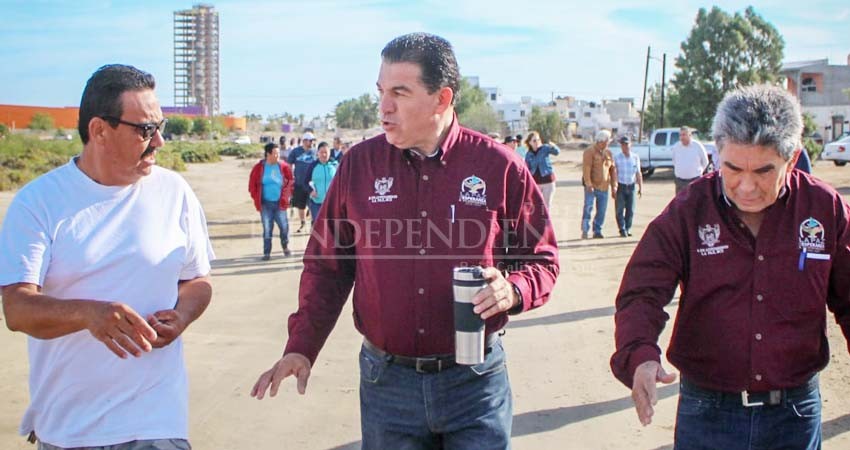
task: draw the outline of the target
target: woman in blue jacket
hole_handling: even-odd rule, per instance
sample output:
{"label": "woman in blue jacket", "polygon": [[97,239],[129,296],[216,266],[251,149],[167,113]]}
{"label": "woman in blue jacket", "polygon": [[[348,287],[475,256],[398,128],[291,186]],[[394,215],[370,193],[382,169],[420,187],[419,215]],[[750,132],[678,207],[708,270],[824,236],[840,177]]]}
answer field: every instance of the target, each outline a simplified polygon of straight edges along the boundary
{"label": "woman in blue jacket", "polygon": [[541,140],[538,131],[531,131],[527,137],[525,142],[528,150],[526,154],[525,159],[527,166],[544,197],[547,207],[551,210],[551,202],[554,195],[556,183],[554,171],[550,159],[550,155],[557,155],[561,152],[558,147],[550,144],[544,144]]}
{"label": "woman in blue jacket", "polygon": [[310,167],[307,172],[306,182],[312,189],[308,203],[312,223],[315,224],[319,214],[320,209],[331,183],[331,182],[337,171],[339,161],[331,160],[329,146],[327,142],[321,142],[318,147],[317,152],[317,159]]}

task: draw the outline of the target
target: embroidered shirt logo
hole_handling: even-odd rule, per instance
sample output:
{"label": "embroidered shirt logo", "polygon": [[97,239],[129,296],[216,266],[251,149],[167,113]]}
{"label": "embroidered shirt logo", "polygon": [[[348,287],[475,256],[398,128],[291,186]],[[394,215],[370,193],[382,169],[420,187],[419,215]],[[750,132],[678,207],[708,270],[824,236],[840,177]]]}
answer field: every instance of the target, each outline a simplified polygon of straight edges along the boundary
{"label": "embroidered shirt logo", "polygon": [[394,201],[399,196],[395,195],[388,195],[393,185],[393,177],[383,177],[381,178],[376,178],[374,184],[375,191],[377,195],[370,196],[368,200],[372,203],[386,203]]}
{"label": "embroidered shirt logo", "polygon": [[825,229],[821,222],[811,216],[800,224],[798,235],[800,248],[810,252],[820,253],[825,251]]}
{"label": "embroidered shirt logo", "polygon": [[473,175],[463,180],[461,187],[459,201],[471,206],[482,206],[486,207],[486,183],[480,178]]}
{"label": "embroidered shirt logo", "polygon": [[702,248],[697,248],[697,252],[702,256],[716,255],[724,253],[729,247],[728,245],[718,245],[720,236],[720,229],[719,224],[707,224],[702,226],[698,226],[698,234],[703,246]]}

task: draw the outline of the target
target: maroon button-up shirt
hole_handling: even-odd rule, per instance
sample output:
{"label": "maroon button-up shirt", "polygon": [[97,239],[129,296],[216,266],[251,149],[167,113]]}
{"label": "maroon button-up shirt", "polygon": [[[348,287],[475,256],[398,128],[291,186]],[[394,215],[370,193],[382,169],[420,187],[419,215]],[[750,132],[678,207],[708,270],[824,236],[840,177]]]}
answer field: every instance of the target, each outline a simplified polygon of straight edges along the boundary
{"label": "maroon button-up shirt", "polygon": [[[476,132],[458,126],[456,117],[436,156],[427,159],[388,144],[383,134],[352,147],[344,159],[330,188],[305,253],[299,296],[299,309],[289,317],[289,339],[284,353],[299,352],[314,361],[330,332],[353,285],[354,319],[357,329],[374,344],[388,352],[411,357],[454,353],[452,268],[461,265],[495,266],[503,270],[522,295],[522,311],[537,307],[548,301],[559,270],[556,239],[540,192],[523,162],[512,150]],[[488,334],[503,328],[508,319],[506,313],[491,317],[486,324]]]}
{"label": "maroon button-up shirt", "polygon": [[729,392],[777,389],[798,386],[828,364],[829,354],[826,332],[826,308],[833,313],[846,338],[850,336],[850,207],[832,187],[795,169],[788,175],[783,195],[767,210],[756,238],[745,226],[722,191],[721,179],[716,173],[692,183],[687,194],[676,197],[650,225],[627,266],[616,302],[616,351],[610,362],[616,378],[630,387],[636,367],[645,361],[661,359],[657,339],[668,317],[662,308],[669,303],[679,281],[683,286],[667,357],[689,381],[705,388]]}

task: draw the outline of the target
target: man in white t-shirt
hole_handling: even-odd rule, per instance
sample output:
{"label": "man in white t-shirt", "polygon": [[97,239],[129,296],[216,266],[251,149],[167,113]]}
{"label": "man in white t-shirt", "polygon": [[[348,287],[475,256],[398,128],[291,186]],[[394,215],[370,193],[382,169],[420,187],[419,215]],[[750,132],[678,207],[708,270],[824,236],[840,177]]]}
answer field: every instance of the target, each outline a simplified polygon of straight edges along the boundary
{"label": "man in white t-shirt", "polygon": [[680,128],[680,141],[675,144],[672,148],[672,157],[674,169],[675,183],[675,190],[676,195],[692,181],[700,177],[703,173],[708,164],[708,159],[706,151],[703,145],[699,142],[692,139],[691,128],[684,126]]}
{"label": "man in white t-shirt", "polygon": [[39,443],[39,450],[104,447],[117,450],[188,449],[188,390],[181,335],[203,312],[211,300],[210,261],[214,258],[201,205],[182,176],[154,165],[157,149],[165,145],[161,133],[165,124],[154,90],[154,77],[128,65],[106,65],[97,70],[87,82],[79,112],[79,133],[84,145],[82,154],[22,187],[9,207],[0,234],[0,282],[7,328],[28,334],[30,403],[20,426],[20,433]]}

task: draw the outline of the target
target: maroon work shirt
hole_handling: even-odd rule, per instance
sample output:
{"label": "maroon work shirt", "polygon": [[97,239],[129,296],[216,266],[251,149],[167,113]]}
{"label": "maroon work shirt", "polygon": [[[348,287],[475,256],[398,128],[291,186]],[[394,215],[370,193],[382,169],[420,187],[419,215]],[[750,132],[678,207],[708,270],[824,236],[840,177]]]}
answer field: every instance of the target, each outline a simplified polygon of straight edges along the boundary
{"label": "maroon work shirt", "polygon": [[[548,301],[559,270],[556,241],[545,203],[524,162],[512,150],[476,132],[458,126],[456,117],[436,156],[427,159],[388,144],[384,134],[356,145],[347,153],[330,188],[306,250],[299,294],[299,309],[289,317],[289,339],[284,353],[299,352],[314,361],[337,319],[353,284],[354,319],[357,329],[374,344],[391,353],[412,356],[454,353],[452,268],[459,265],[499,266],[521,293],[523,311],[537,307]],[[504,313],[487,320],[487,333],[502,329],[509,318]]]}
{"label": "maroon work shirt", "polygon": [[689,381],[705,388],[729,392],[766,390],[799,386],[828,363],[829,353],[826,332],[826,308],[832,311],[846,338],[850,336],[850,233],[848,205],[832,187],[796,169],[789,174],[782,195],[767,211],[756,238],[744,224],[723,192],[720,178],[715,172],[691,184],[688,190],[674,199],[650,225],[627,266],[616,302],[616,352],[610,361],[615,377],[630,387],[636,366],[646,361],[661,359],[657,339],[669,316],[661,309],[669,303],[679,281],[683,287],[667,357]]}

